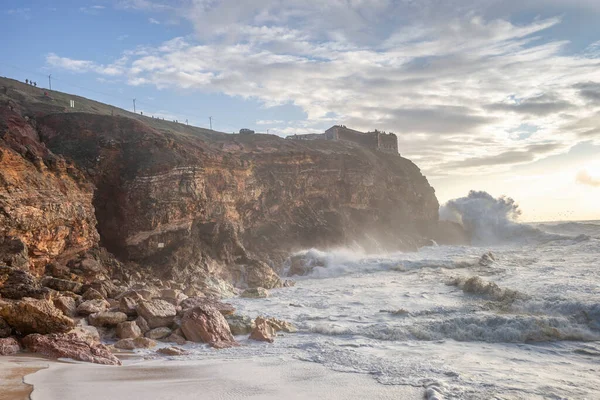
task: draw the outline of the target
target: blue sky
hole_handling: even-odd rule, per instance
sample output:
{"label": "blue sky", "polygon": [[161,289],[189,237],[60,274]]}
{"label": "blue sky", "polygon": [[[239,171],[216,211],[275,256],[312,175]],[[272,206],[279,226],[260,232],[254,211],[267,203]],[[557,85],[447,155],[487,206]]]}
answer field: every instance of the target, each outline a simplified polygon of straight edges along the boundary
{"label": "blue sky", "polygon": [[600,218],[600,143],[600,23],[600,2],[596,0],[420,0],[284,0],[174,0],[20,1],[5,0],[0,7],[0,47],[0,74],[22,80],[31,78],[44,87],[52,73],[53,88],[131,109],[135,97],[138,111],[207,127],[212,115],[214,128],[228,133],[246,127],[281,135],[321,131],[338,122],[363,130],[380,129],[398,133],[400,153],[416,162],[434,185],[441,201],[466,194],[469,189],[487,190],[494,195],[511,195],[523,205],[525,219]]}

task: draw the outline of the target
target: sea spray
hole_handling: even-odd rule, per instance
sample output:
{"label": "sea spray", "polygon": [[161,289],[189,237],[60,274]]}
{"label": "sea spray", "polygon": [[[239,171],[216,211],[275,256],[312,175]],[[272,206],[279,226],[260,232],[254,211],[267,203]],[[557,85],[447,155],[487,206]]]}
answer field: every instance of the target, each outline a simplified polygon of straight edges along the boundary
{"label": "sea spray", "polygon": [[523,242],[555,240],[569,238],[561,235],[551,235],[529,225],[517,222],[521,212],[517,203],[511,197],[503,197],[495,198],[485,191],[470,191],[468,196],[451,200],[440,207],[440,219],[461,223],[470,236],[474,245],[493,245],[519,241]]}

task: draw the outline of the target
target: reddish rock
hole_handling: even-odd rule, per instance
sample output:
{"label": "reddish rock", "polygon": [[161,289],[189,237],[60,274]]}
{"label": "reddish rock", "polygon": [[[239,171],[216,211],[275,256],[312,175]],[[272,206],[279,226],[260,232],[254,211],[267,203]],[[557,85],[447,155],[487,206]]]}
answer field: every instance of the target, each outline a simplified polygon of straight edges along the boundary
{"label": "reddish rock", "polygon": [[136,311],[138,304],[143,298],[136,293],[135,295],[129,295],[122,297],[119,301],[119,311],[123,312],[129,316],[133,316],[137,315],[137,311]]}
{"label": "reddish rock", "polygon": [[121,323],[126,321],[127,317],[124,313],[118,312],[105,311],[99,313],[91,314],[88,318],[90,324],[94,326],[100,326],[111,327],[116,326]]}
{"label": "reddish rock", "polygon": [[139,316],[135,319],[135,321],[137,325],[140,329],[142,333],[143,334],[150,330],[150,328],[147,322],[143,317]]}
{"label": "reddish rock", "polygon": [[171,329],[170,329],[166,327],[158,327],[160,328],[155,328],[150,330],[143,335],[146,337],[154,340],[158,340],[163,339],[167,337],[172,333]]}
{"label": "reddish rock", "polygon": [[[24,297],[43,299],[49,297],[49,289],[40,286],[32,275],[25,271],[18,269],[0,265],[0,297],[11,299],[21,299]],[[1,225],[1,216],[0,218],[0,227]]]}
{"label": "reddish rock", "polygon": [[76,316],[77,312],[77,307],[75,299],[68,297],[62,296],[53,300],[54,306],[63,312],[63,314],[67,316],[72,318]]}
{"label": "reddish rock", "polygon": [[116,334],[120,339],[135,338],[142,336],[143,334],[141,330],[135,321],[125,321],[127,322],[122,322],[118,324],[116,330]]}
{"label": "reddish rock", "polygon": [[77,294],[81,294],[83,285],[81,283],[68,280],[51,277],[45,277],[41,282],[42,285],[51,289],[62,292],[72,292]]}
{"label": "reddish rock", "polygon": [[[19,113],[3,105],[0,109],[0,120],[3,124],[2,131],[3,138],[0,142],[0,195],[3,211],[0,215],[0,236],[8,234],[21,240],[27,247],[31,271],[38,276],[44,272],[45,266],[66,252],[73,254],[90,248],[98,243],[99,237],[96,228],[97,223],[92,203],[93,188],[85,179],[79,170],[63,158],[52,154],[40,141],[36,128]],[[24,297],[38,297],[30,293]]]}
{"label": "reddish rock", "polygon": [[106,311],[109,307],[110,304],[105,300],[101,299],[97,299],[95,300],[90,300],[82,302],[77,308],[77,312],[82,315],[88,315],[100,312]]}
{"label": "reddish rock", "polygon": [[[6,338],[10,336],[12,332],[12,329],[8,324],[3,318],[0,318],[0,338]],[[0,308],[2,307],[0,304]]]}
{"label": "reddish rock", "polygon": [[57,334],[45,335],[33,334],[27,336],[23,339],[23,343],[27,350],[44,355],[51,358],[70,358],[76,360],[100,364],[111,365],[121,365],[121,363],[110,351],[107,347],[99,343],[90,343],[73,334]]}
{"label": "reddish rock", "polygon": [[8,338],[0,338],[0,356],[4,356],[11,355],[15,354],[19,352],[21,348],[18,342],[15,338],[10,337]]}
{"label": "reddish rock", "polygon": [[218,348],[237,346],[238,344],[233,337],[228,324],[224,317],[216,308],[206,305],[198,306],[188,310],[184,315],[181,322],[181,329],[186,339],[195,342],[203,342],[208,343],[212,346]]}
{"label": "reddish rock", "polygon": [[98,291],[96,289],[90,288],[82,295],[82,300],[86,301],[89,300],[103,300],[105,299],[103,295]]}
{"label": "reddish rock", "polygon": [[171,356],[180,356],[189,354],[189,352],[183,349],[176,347],[164,347],[166,348],[161,348],[157,350],[157,353],[164,355]]}
{"label": "reddish rock", "polygon": [[142,337],[138,338],[134,338],[122,339],[115,343],[114,346],[116,348],[126,350],[133,350],[139,348],[153,348],[158,344],[153,340],[148,338]]}
{"label": "reddish rock", "polygon": [[260,341],[264,341],[272,343],[276,334],[275,328],[265,319],[261,317],[257,317],[255,321],[255,326],[250,335],[249,338],[253,340]]}
{"label": "reddish rock", "polygon": [[152,301],[141,301],[136,309],[139,315],[143,317],[148,322],[148,326],[152,329],[153,328],[168,326],[172,323],[177,312],[175,306],[165,300],[153,299]]}
{"label": "reddish rock", "polygon": [[25,298],[19,301],[1,306],[0,311],[0,316],[16,331],[23,335],[34,333],[39,333],[43,334],[52,333],[62,333],[71,330],[75,325],[74,321],[70,318],[66,316],[49,301],[43,300],[38,300]]}
{"label": "reddish rock", "polygon": [[182,301],[181,304],[182,309],[185,310],[199,306],[210,306],[217,309],[221,314],[226,315],[230,315],[234,314],[236,310],[234,306],[228,303],[224,303],[217,300],[205,297],[191,297]]}

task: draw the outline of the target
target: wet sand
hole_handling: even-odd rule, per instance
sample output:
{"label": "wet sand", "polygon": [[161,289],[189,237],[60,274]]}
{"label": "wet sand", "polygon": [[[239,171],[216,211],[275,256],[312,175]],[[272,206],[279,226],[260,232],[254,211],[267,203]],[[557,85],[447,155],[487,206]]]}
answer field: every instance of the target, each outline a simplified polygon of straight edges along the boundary
{"label": "wet sand", "polygon": [[49,363],[48,360],[32,355],[21,355],[17,356],[4,356],[0,357],[0,400],[29,400],[33,387],[23,382],[24,376],[37,372],[38,370],[47,368]]}
{"label": "wet sand", "polygon": [[53,361],[45,361],[50,366],[25,377],[25,382],[34,386],[31,400],[54,400],[147,399],[175,400],[198,399],[339,399],[424,399],[424,389],[405,386],[388,386],[379,384],[368,375],[332,371],[319,364],[278,357],[266,357],[237,360],[171,360],[165,359],[147,360],[126,360],[121,367]]}

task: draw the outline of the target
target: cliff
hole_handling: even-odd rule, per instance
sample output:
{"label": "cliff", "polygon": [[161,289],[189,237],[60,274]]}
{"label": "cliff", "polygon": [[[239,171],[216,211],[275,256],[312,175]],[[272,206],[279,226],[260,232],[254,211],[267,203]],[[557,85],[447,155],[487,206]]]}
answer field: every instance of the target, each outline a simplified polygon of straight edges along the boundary
{"label": "cliff", "polygon": [[[281,284],[275,272],[290,253],[301,248],[358,245],[369,250],[411,250],[427,243],[428,239],[443,240],[438,233],[444,231],[456,241],[465,241],[464,235],[455,226],[438,223],[438,204],[434,191],[416,165],[398,155],[376,152],[341,142],[319,141],[290,141],[271,135],[230,135],[139,116],[85,99],[56,92],[47,93],[3,78],[0,82],[0,159],[2,167],[0,178],[0,235],[23,241],[36,268],[48,262],[67,259],[69,255],[96,247],[99,243],[132,268],[142,269],[165,279],[200,281],[213,275],[239,285],[273,287]],[[77,105],[75,110],[66,108],[67,98],[74,98]]]}

